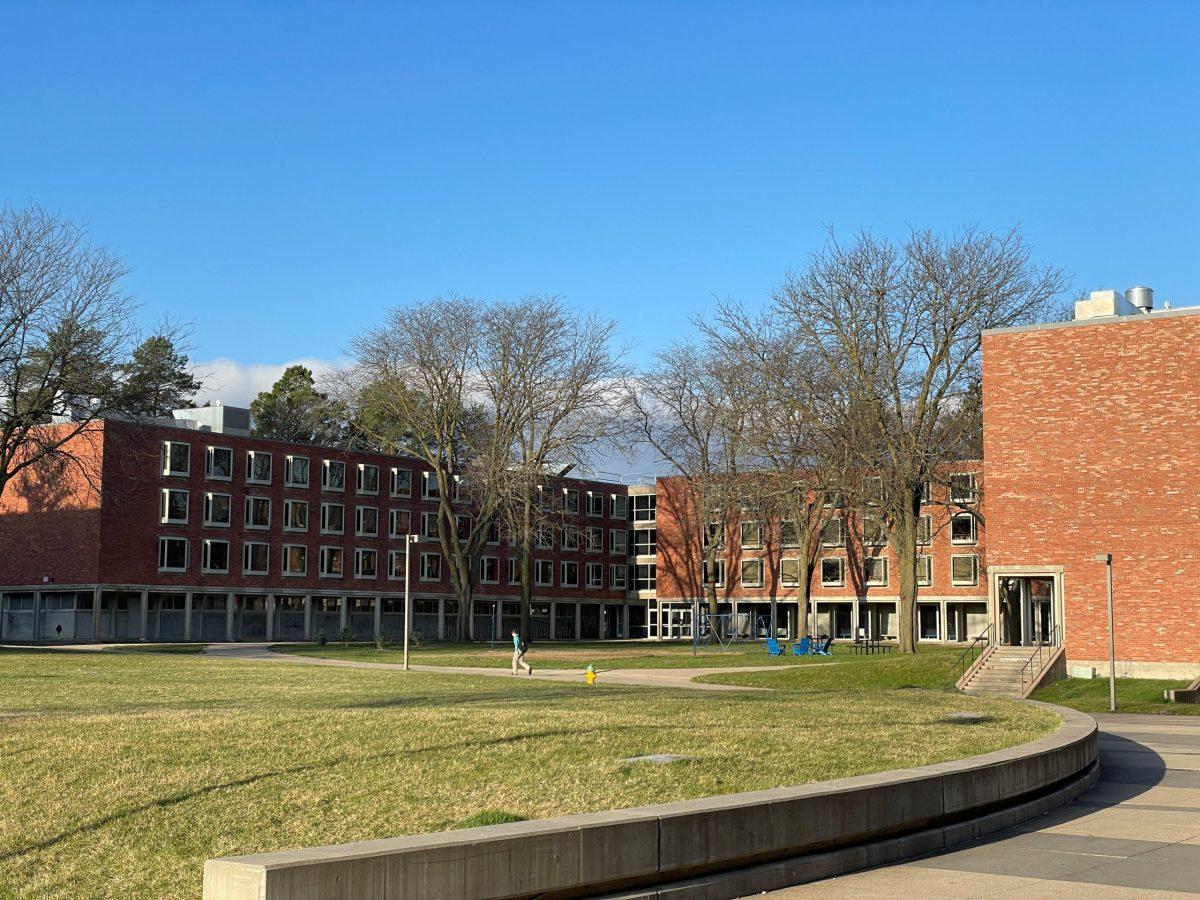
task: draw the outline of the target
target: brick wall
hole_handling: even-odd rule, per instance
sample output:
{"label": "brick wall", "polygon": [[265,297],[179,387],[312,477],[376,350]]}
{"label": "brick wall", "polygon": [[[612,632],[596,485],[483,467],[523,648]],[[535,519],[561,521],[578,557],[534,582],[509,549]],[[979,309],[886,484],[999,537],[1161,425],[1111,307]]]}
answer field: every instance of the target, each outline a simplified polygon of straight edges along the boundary
{"label": "brick wall", "polygon": [[1200,654],[1200,314],[1158,315],[1028,331],[988,334],[983,337],[983,377],[989,564],[1063,566],[1065,636],[1068,658],[1098,660],[1108,658],[1105,566],[1092,560],[1097,553],[1113,553],[1117,659],[1157,663],[1195,662]]}

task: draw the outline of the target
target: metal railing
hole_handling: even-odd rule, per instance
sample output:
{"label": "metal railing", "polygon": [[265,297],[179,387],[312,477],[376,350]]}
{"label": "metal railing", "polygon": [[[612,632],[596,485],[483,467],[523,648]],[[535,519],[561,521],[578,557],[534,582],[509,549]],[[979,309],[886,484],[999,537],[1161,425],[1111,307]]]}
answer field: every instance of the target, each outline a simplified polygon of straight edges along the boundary
{"label": "metal railing", "polygon": [[992,646],[994,625],[990,622],[981,633],[975,637],[959,657],[957,662],[961,673],[955,683],[960,682],[974,663],[978,654],[985,652],[988,647]]}
{"label": "metal railing", "polygon": [[1038,643],[1037,647],[1022,667],[1021,672],[1021,692],[1024,696],[1027,680],[1026,674],[1028,671],[1028,682],[1031,686],[1033,681],[1041,671],[1044,664],[1043,657],[1045,656],[1047,661],[1059,644],[1058,637],[1059,625],[1055,624],[1046,641]]}

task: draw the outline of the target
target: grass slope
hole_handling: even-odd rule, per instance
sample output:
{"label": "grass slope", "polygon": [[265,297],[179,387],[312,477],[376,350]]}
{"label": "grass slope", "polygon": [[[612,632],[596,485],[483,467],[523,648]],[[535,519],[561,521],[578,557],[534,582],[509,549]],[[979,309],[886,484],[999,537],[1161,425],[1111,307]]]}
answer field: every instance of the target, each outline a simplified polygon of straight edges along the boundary
{"label": "grass slope", "polygon": [[[478,819],[533,818],[792,784],[951,759],[1027,741],[1055,727],[1056,716],[1005,701],[980,701],[937,689],[859,690],[855,683],[918,683],[909,661],[871,660],[894,674],[872,680],[864,663],[781,671],[780,692],[718,694],[558,683],[523,679],[294,666],[165,653],[0,652],[0,897],[197,897],[204,858],[451,828]],[[670,766],[626,765],[626,757],[664,751],[696,757]],[[963,709],[986,709],[993,717],[982,725],[948,725],[945,715]]]}
{"label": "grass slope", "polygon": [[[1118,713],[1144,713],[1170,715],[1200,715],[1200,704],[1168,704],[1164,699],[1163,690],[1187,688],[1189,682],[1183,681],[1131,678],[1117,678],[1117,697]],[[1051,684],[1035,692],[1034,699],[1065,706],[1089,713],[1108,713],[1110,700],[1108,677],[1092,679],[1069,678]]]}

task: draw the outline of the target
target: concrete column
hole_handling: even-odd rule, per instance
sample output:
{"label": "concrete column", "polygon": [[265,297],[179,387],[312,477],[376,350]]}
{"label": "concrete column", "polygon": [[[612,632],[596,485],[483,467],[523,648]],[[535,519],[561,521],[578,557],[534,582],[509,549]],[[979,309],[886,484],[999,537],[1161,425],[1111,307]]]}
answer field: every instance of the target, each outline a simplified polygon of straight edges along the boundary
{"label": "concrete column", "polygon": [[852,636],[856,641],[858,637],[858,630],[860,626],[860,613],[859,609],[860,605],[857,599],[852,604],[851,626]]}
{"label": "concrete column", "polygon": [[185,592],[184,620],[184,641],[190,641],[193,639],[193,596],[192,592]]}
{"label": "concrete column", "polygon": [[[438,603],[438,611],[437,636],[439,640],[445,640],[445,598],[439,598]],[[459,638],[462,639],[466,636],[460,635]]]}
{"label": "concrete column", "polygon": [[275,594],[268,594],[265,603],[266,629],[266,641],[273,642],[275,638]]}
{"label": "concrete column", "polygon": [[226,597],[226,641],[231,642],[235,641],[235,620],[236,594],[229,592]]}
{"label": "concrete column", "polygon": [[35,591],[35,603],[33,613],[33,628],[32,632],[33,640],[37,640],[41,637],[40,632],[42,613],[42,607],[43,595],[41,591]]}
{"label": "concrete column", "polygon": [[93,620],[92,638],[95,642],[100,640],[103,591],[98,585],[93,591]]}
{"label": "concrete column", "polygon": [[7,595],[0,591],[0,642],[6,638],[6,624],[7,618],[6,611]]}
{"label": "concrete column", "polygon": [[550,604],[549,630],[550,640],[554,640],[556,635],[557,602],[552,601]]}
{"label": "concrete column", "polygon": [[582,607],[582,603],[576,601],[575,606],[575,624],[574,639],[578,641],[582,639],[581,634],[581,625],[582,617],[581,613]]}
{"label": "concrete column", "polygon": [[[733,632],[735,635],[740,627],[740,623],[738,617],[738,601],[736,597],[732,599],[731,614]],[[705,604],[701,604],[702,609]],[[695,623],[693,623],[693,627],[695,627]]]}
{"label": "concrete column", "polygon": [[339,629],[342,631],[349,627],[349,599],[346,595],[339,598]]}
{"label": "concrete column", "polygon": [[148,641],[149,596],[149,590],[143,589],[140,594],[140,641]]}
{"label": "concrete column", "polygon": [[383,598],[377,595],[374,599],[374,639],[378,641],[382,636],[382,606]]}
{"label": "concrete column", "polygon": [[312,601],[313,599],[311,594],[306,594],[303,598],[303,639],[306,641],[312,640]]}

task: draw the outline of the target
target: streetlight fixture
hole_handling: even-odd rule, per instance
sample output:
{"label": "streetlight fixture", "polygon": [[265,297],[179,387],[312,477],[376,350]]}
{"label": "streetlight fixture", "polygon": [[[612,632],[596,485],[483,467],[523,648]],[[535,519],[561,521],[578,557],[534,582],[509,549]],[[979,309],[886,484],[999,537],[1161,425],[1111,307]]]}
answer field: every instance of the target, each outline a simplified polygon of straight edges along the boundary
{"label": "streetlight fixture", "polygon": [[411,612],[410,577],[411,546],[419,540],[419,535],[413,534],[405,534],[405,565],[404,588],[404,632],[403,655],[403,667],[404,671],[409,671],[409,651],[410,633],[412,625]]}
{"label": "streetlight fixture", "polygon": [[1107,553],[1094,556],[1094,561],[1106,564],[1107,588],[1108,626],[1109,634],[1110,692],[1110,712],[1116,712],[1117,708],[1116,693],[1115,654],[1115,639],[1112,555]]}

